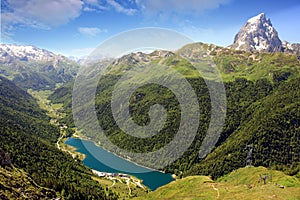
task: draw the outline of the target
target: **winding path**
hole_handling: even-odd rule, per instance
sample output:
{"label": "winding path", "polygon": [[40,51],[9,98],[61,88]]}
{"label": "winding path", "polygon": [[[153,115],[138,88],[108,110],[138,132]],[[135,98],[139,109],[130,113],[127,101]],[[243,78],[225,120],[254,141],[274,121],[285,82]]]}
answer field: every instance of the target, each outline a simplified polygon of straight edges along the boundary
{"label": "winding path", "polygon": [[211,183],[212,188],[217,191],[217,198],[221,197],[220,196],[219,189],[214,186],[216,185],[212,184]]}

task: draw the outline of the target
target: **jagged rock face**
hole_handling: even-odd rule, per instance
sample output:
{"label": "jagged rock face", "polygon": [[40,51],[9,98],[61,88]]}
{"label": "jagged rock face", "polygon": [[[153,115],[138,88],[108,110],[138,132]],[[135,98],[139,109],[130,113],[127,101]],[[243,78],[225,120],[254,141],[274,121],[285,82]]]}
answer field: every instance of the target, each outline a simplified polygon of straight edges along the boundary
{"label": "jagged rock face", "polygon": [[298,43],[290,43],[286,41],[284,41],[282,42],[283,50],[285,53],[294,54],[300,55],[300,44]]}
{"label": "jagged rock face", "polygon": [[241,50],[255,52],[255,51],[264,52],[282,52],[282,43],[278,36],[278,33],[272,25],[270,19],[266,19],[265,13],[262,13],[248,20],[247,22],[241,29],[235,37],[234,42],[230,47],[237,50]]}

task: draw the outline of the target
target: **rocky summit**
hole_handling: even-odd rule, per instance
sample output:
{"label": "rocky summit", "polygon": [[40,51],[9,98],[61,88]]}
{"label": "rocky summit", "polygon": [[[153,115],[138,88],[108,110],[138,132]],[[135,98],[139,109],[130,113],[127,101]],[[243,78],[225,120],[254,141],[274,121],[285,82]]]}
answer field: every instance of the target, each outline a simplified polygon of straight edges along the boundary
{"label": "rocky summit", "polygon": [[283,50],[281,41],[278,36],[278,34],[274,27],[273,27],[270,19],[267,19],[265,14],[262,13],[248,20],[246,24],[240,30],[235,37],[234,42],[231,47],[237,50],[241,50],[255,52],[253,51],[266,52],[280,52]]}

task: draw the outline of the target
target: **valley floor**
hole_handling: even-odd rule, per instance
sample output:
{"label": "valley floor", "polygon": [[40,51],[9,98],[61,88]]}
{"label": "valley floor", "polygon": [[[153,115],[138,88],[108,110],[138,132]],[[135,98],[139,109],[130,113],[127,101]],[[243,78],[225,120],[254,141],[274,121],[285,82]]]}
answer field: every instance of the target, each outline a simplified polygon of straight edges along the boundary
{"label": "valley floor", "polygon": [[[121,199],[127,199],[137,197],[134,199],[147,200],[162,200],[167,199],[174,200],[178,199],[182,200],[203,199],[208,200],[212,199],[245,200],[279,199],[300,200],[300,182],[299,178],[285,175],[283,172],[267,169],[263,167],[246,167],[234,171],[229,174],[224,176],[214,182],[210,177],[204,176],[192,176],[176,180],[149,193],[148,189],[141,184],[141,181],[134,177],[125,175],[122,177],[102,172],[94,171],[95,176],[91,177],[103,186],[117,193]],[[65,151],[71,154],[73,158],[83,160],[85,156],[74,151],[77,149],[75,149],[65,144],[66,136],[65,131],[68,127],[66,125],[58,123],[58,119],[64,115],[61,111],[62,110],[60,105],[54,105],[47,101],[47,92],[41,92],[33,94],[39,101],[41,107],[47,110],[52,122],[59,126],[61,131],[61,136],[57,142],[57,146],[60,150]],[[261,177],[267,177],[265,185]]]}
{"label": "valley floor", "polygon": [[[115,174],[97,171],[92,169],[93,173],[96,175],[91,178],[97,181],[102,185],[100,186],[106,187],[111,190],[118,194],[121,199],[126,199],[135,197],[143,195],[149,192],[148,188],[141,183],[142,181],[135,177],[124,174]],[[84,160],[85,155],[75,151],[77,150],[73,147],[65,144],[65,141],[69,138],[66,134],[66,129],[68,129],[68,126],[59,122],[59,119],[63,118],[66,115],[63,111],[62,104],[52,104],[50,100],[47,99],[51,92],[52,91],[34,91],[30,90],[29,93],[36,98],[41,108],[47,111],[47,115],[51,118],[50,123],[54,124],[60,128],[60,136],[56,143],[57,148],[62,151],[69,153],[75,159]],[[75,131],[73,136],[80,138],[85,138]]]}

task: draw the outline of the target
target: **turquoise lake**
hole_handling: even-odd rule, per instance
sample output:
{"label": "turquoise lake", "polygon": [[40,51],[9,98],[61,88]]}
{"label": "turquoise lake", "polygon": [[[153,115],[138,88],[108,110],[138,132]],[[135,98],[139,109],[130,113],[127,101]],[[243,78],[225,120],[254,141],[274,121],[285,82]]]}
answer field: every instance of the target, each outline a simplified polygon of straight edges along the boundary
{"label": "turquoise lake", "polygon": [[[170,174],[166,174],[158,171],[154,171],[143,173],[129,173],[125,171],[118,171],[110,167],[105,165],[101,162],[101,158],[106,159],[123,167],[127,169],[132,169],[129,171],[140,171],[145,168],[134,163],[117,156],[114,154],[105,150],[99,146],[95,145],[95,143],[91,141],[75,138],[69,138],[65,143],[76,148],[76,151],[82,153],[86,155],[85,159],[83,160],[83,164],[90,168],[94,169],[98,171],[106,172],[111,173],[124,173],[132,175],[142,180],[143,180],[143,184],[152,190],[154,190],[161,186],[162,186],[174,180]],[[97,155],[97,160],[96,158],[92,155]]]}

